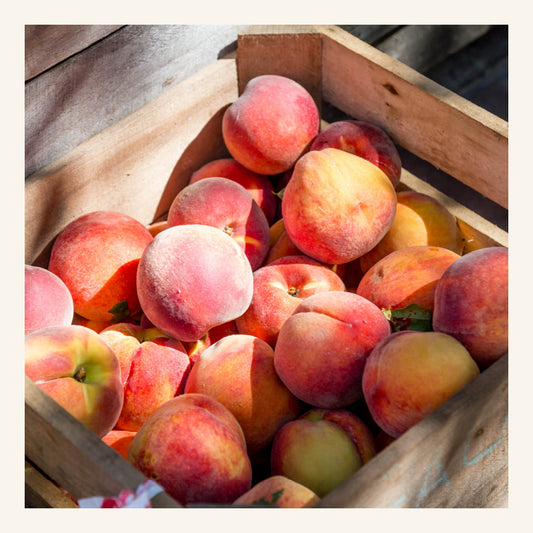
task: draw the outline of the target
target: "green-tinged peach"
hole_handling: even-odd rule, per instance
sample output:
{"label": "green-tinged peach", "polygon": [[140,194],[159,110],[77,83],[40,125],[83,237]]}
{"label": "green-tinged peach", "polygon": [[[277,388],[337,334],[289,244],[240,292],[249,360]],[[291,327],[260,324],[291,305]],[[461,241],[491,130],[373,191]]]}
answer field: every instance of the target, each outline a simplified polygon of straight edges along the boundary
{"label": "green-tinged peach", "polygon": [[123,391],[118,360],[113,351],[96,332],[83,326],[70,325],[66,326],[52,326],[38,330],[25,336],[25,374],[67,411],[100,437],[109,432],[114,426],[119,417],[123,402]]}

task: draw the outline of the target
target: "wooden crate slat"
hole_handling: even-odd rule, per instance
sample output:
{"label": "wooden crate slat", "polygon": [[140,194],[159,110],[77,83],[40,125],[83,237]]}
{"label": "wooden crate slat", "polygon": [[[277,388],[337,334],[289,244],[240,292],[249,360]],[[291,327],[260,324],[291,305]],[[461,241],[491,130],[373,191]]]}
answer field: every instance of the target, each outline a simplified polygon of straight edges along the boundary
{"label": "wooden crate slat", "polygon": [[506,354],[435,411],[382,451],[352,477],[322,499],[316,507],[357,507],[370,508],[401,507],[416,508],[457,507],[464,508],[507,507],[508,457],[508,358]]}
{"label": "wooden crate slat", "polygon": [[167,210],[176,193],[188,180],[191,174],[198,166],[226,153],[221,140],[221,128],[222,110],[237,97],[235,61],[223,59],[214,63],[89,140],[28,178],[25,189],[25,254],[27,263],[32,263],[66,224],[78,216],[93,210],[116,210],[135,217],[143,223],[149,223]]}
{"label": "wooden crate slat", "polygon": [[[113,449],[104,443],[97,435],[81,424],[27,377],[25,377],[25,453],[29,460],[44,472],[77,500],[95,496],[117,496],[124,489],[135,491],[147,478]],[[171,507],[181,507],[177,502],[163,492],[154,497],[152,506]]]}
{"label": "wooden crate slat", "polygon": [[51,480],[45,476],[28,461],[26,459],[25,464],[25,507],[30,508],[78,508],[77,504],[55,484]]}
{"label": "wooden crate slat", "polygon": [[94,43],[120,28],[120,25],[25,25],[25,81],[34,77]]}
{"label": "wooden crate slat", "polygon": [[240,33],[238,37],[237,60],[239,93],[243,91],[246,84],[252,78],[262,74],[274,74],[289,77],[304,86],[312,96],[320,110],[322,100],[321,87],[322,83],[321,76],[321,35],[311,26],[297,26],[281,25],[279,26],[252,26]]}
{"label": "wooden crate slat", "polygon": [[503,207],[508,208],[508,126],[506,122],[435,83],[412,69],[336,27],[318,27],[323,34],[322,55],[323,98],[339,109],[356,118],[373,122],[385,129],[398,144],[474,189]]}

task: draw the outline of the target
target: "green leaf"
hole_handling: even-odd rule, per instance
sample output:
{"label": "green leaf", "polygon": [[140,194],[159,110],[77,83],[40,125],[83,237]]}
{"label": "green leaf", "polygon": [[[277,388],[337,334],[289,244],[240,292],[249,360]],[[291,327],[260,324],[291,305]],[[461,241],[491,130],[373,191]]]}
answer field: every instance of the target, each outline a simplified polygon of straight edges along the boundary
{"label": "green leaf", "polygon": [[280,489],[280,490],[273,493],[271,501],[269,501],[263,497],[259,499],[252,502],[252,505],[266,505],[268,506],[275,505],[277,501],[281,496],[283,492],[283,489]]}
{"label": "green leaf", "polygon": [[382,311],[391,324],[394,331],[402,331],[406,330],[417,331],[432,331],[432,312],[428,309],[418,305],[419,304],[411,304],[404,308],[396,309],[392,310],[388,309],[382,309]]}
{"label": "green leaf", "polygon": [[285,191],[285,188],[284,188],[277,192],[274,192],[275,195],[281,200],[283,199],[283,195]]}
{"label": "green leaf", "polygon": [[108,312],[114,315],[110,322],[117,323],[122,321],[130,316],[130,312],[128,304],[126,298],[113,306]]}

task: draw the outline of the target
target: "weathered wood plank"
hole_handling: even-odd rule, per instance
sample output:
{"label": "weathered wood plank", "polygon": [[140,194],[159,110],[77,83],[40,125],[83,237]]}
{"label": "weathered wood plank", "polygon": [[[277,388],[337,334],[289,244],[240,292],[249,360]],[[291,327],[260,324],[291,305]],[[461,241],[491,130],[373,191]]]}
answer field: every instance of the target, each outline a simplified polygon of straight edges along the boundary
{"label": "weathered wood plank", "polygon": [[384,128],[398,144],[441,169],[505,208],[508,207],[508,126],[506,122],[440,86],[412,69],[335,27],[320,27],[324,34],[322,59],[323,75],[323,97],[333,105],[355,118],[371,121]]}
{"label": "weathered wood plank", "polygon": [[238,97],[235,60],[219,60],[161,95],[124,119],[111,126],[27,179],[25,190],[25,262],[32,263],[65,225],[76,217],[93,210],[115,210],[131,215],[146,225],[166,211],[174,197],[196,168],[209,161],[227,154],[221,136],[222,110]]}
{"label": "weathered wood plank", "polygon": [[253,26],[240,33],[238,39],[237,57],[239,92],[242,93],[247,82],[254,77],[263,74],[274,74],[289,77],[299,83],[309,91],[320,110],[322,101],[321,86],[321,35],[309,26],[296,26],[280,25],[278,26]]}
{"label": "weathered wood plank", "polygon": [[27,460],[25,462],[25,508],[78,508],[77,504],[55,484],[46,477]]}
{"label": "weathered wood plank", "polygon": [[[144,475],[114,450],[103,442],[97,435],[81,424],[28,378],[25,377],[25,453],[29,460],[67,491],[75,500],[96,496],[115,497],[124,489],[134,491],[147,479]],[[152,507],[182,507],[163,491],[153,498]]]}
{"label": "weathered wood plank", "polygon": [[25,77],[26,81],[38,75],[57,64],[75,54],[122,27],[118,25],[25,25]]}
{"label": "weathered wood plank", "polygon": [[224,25],[134,25],[127,26],[28,82],[25,88],[25,176],[29,175],[58,158],[107,127],[115,123],[158,96],[166,90],[217,60],[219,55],[228,45],[236,40],[240,26]]}
{"label": "weathered wood plank", "polygon": [[508,468],[508,357],[504,356],[435,411],[382,451],[352,477],[320,501],[316,507],[371,508],[399,507],[422,508],[486,508],[507,506]]}

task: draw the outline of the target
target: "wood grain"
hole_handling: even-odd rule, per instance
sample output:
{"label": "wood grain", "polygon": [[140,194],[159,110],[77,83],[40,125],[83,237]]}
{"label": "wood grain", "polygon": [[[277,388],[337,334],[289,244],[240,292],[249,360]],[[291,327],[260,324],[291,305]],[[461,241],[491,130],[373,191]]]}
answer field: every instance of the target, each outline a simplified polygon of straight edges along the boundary
{"label": "wood grain", "polygon": [[503,207],[508,208],[508,124],[501,119],[440,86],[412,69],[336,27],[319,27],[323,33],[322,61],[323,97],[333,105],[355,118],[376,123],[387,131],[396,143],[449,174]]}
{"label": "wood grain", "polygon": [[[25,453],[29,460],[36,465],[71,495],[75,500],[96,496],[115,497],[124,489],[135,491],[147,478],[114,450],[108,446],[94,433],[80,423],[30,380],[25,377]],[[164,492],[155,496],[152,502],[152,507],[182,507]]]}
{"label": "wood grain", "polygon": [[189,179],[192,172],[210,160],[227,154],[221,138],[222,110],[237,97],[236,69],[234,60],[219,60],[164,93],[124,119],[116,123],[28,178],[25,187],[25,259],[27,263],[35,263],[36,259],[50,244],[60,230],[69,222],[78,216],[94,210],[115,210],[133,216],[146,225],[167,210],[175,195]]}
{"label": "wood grain", "polygon": [[321,500],[316,507],[369,508],[391,508],[395,507],[412,508],[498,508],[507,506],[508,491],[508,357],[504,356],[463,389],[382,451],[348,480]]}
{"label": "wood grain", "polygon": [[240,26],[226,25],[133,25],[126,26],[28,82],[25,87],[25,175],[29,176],[101,131],[119,121],[172,87],[215,61],[237,37]]}
{"label": "wood grain", "polygon": [[25,25],[25,80],[27,81],[66,59],[88,47],[122,27],[118,25]]}

